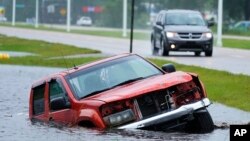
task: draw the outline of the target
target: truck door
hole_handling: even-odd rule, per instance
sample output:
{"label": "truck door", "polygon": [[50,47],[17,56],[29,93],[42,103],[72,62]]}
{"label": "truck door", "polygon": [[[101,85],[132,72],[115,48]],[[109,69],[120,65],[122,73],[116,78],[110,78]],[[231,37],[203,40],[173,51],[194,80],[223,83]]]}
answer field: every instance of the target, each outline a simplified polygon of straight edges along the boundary
{"label": "truck door", "polygon": [[[48,95],[49,101],[49,121],[53,121],[69,125],[74,124],[75,113],[74,110],[71,109],[71,104],[69,100],[68,95],[59,77],[55,79],[52,79],[49,83],[49,93],[48,91],[49,97]],[[62,106],[61,102],[65,104]]]}

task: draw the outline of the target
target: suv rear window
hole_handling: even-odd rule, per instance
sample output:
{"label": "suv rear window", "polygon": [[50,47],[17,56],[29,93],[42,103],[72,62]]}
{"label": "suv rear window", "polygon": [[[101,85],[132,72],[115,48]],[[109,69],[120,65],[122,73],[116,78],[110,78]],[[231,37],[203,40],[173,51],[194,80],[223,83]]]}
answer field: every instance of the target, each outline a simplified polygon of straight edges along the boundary
{"label": "suv rear window", "polygon": [[45,109],[44,94],[45,84],[34,88],[33,89],[33,113],[34,115],[38,115],[44,113]]}

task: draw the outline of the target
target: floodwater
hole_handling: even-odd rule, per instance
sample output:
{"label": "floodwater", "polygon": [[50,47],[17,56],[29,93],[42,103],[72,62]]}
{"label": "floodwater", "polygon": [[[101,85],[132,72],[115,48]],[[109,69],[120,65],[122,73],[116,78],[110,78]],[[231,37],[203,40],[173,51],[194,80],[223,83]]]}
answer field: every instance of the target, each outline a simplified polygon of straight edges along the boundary
{"label": "floodwater", "polygon": [[159,132],[139,130],[114,130],[116,129],[101,131],[92,129],[88,129],[80,127],[66,127],[54,126],[38,122],[33,124],[28,118],[28,106],[29,90],[32,83],[36,80],[46,75],[62,70],[57,68],[30,67],[7,65],[0,65],[0,141],[34,141],[32,140],[41,141],[49,140],[58,141],[90,141],[88,140],[97,141],[131,141],[135,140],[142,141],[159,141],[163,140],[184,141],[205,141],[209,140],[214,141],[220,140],[221,141],[229,140],[229,130],[228,125],[233,124],[245,124],[250,122],[250,113],[245,112],[216,103],[215,103],[208,108],[215,124],[218,128],[211,133],[207,134],[191,134],[175,132],[173,133]]}

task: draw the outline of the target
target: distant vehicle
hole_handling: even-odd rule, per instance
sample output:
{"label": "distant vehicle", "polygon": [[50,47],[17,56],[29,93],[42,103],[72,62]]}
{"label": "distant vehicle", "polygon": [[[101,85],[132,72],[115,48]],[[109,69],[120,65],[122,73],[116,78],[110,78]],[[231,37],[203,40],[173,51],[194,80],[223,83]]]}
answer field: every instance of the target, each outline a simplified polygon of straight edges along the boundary
{"label": "distant vehicle", "polygon": [[176,71],[174,66],[170,64],[163,65],[161,70],[155,65],[138,55],[134,54],[122,54],[108,58],[60,72],[46,77],[34,83],[32,86],[30,94],[29,113],[30,119],[36,119],[47,122],[51,121],[71,125],[79,125],[85,127],[93,127],[103,129],[116,128],[121,129],[136,128],[140,129],[157,130],[182,129],[188,132],[195,132],[204,133],[213,131],[214,127],[213,121],[206,107],[211,104],[210,100],[207,98],[207,94],[204,86],[196,74],[178,71]]}
{"label": "distant vehicle", "polygon": [[3,16],[0,16],[0,22],[7,22],[7,18]]}
{"label": "distant vehicle", "polygon": [[247,31],[250,30],[250,21],[240,21],[238,22],[234,25],[228,28],[230,29],[243,31]]}
{"label": "distant vehicle", "polygon": [[76,24],[80,26],[91,26],[92,24],[92,19],[89,17],[81,17],[81,18],[77,20]]}
{"label": "distant vehicle", "polygon": [[210,22],[206,23],[202,16],[200,12],[191,10],[164,10],[159,13],[153,26],[153,30],[151,34],[151,38],[152,52],[153,55],[168,56],[170,51],[185,51],[194,52],[196,56],[200,56],[201,52],[205,52],[205,56],[212,56],[213,50],[213,35],[211,31],[208,27],[213,25],[214,23]]}

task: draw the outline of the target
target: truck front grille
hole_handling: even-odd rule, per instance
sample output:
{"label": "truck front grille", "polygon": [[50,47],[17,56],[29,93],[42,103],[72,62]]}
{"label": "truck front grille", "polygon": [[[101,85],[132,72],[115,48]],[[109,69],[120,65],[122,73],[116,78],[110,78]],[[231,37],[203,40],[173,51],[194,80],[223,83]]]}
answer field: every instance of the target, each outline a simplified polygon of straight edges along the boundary
{"label": "truck front grille", "polygon": [[196,86],[196,84],[192,81],[189,82],[180,84],[166,89],[154,91],[143,95],[143,96],[139,97],[134,100],[136,111],[137,111],[138,119],[143,119],[147,118],[163,113],[171,111],[184,105],[196,102],[200,100],[204,97],[200,88]]}
{"label": "truck front grille", "polygon": [[170,97],[168,90],[164,89],[165,90],[161,90],[153,92],[150,93],[136,99],[143,119],[144,118],[145,118],[156,115],[157,114],[169,111],[171,108],[171,104],[169,99]]}

